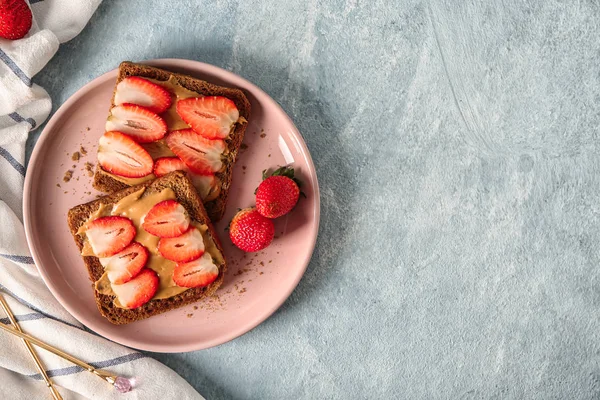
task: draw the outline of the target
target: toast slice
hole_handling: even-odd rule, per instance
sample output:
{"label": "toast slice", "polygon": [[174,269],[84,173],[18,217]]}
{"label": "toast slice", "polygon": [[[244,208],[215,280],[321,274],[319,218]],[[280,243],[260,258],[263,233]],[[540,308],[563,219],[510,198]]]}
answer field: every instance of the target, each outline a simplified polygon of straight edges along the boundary
{"label": "toast slice", "polygon": [[[125,61],[120,64],[110,109],[115,106],[114,101],[117,86],[125,77],[136,76],[162,81],[167,81],[172,76],[176,79],[177,83],[186,89],[197,93],[201,96],[222,96],[231,99],[238,109],[241,117],[248,121],[250,117],[251,108],[248,100],[243,91],[239,89],[220,86],[186,75],[172,72],[154,67]],[[226,140],[227,153],[223,162],[225,166],[223,170],[215,174],[220,183],[220,194],[213,200],[207,201],[204,205],[210,219],[215,222],[221,219],[224,213],[232,177],[233,167],[243,140],[247,123],[237,123],[233,131]],[[124,189],[130,185],[116,179],[107,173],[97,164],[93,182],[93,186],[102,192],[109,193]]]}
{"label": "toast slice", "polygon": [[[219,270],[218,278],[208,286],[200,288],[191,288],[170,298],[152,300],[140,307],[133,309],[127,309],[116,307],[113,303],[115,296],[101,294],[93,288],[97,305],[101,314],[114,324],[121,325],[144,319],[197,301],[210,296],[221,286],[226,269],[226,264],[222,246],[198,195],[190,180],[183,171],[174,171],[158,179],[134,186],[129,187],[91,202],[76,206],[68,211],[68,224],[76,244],[81,252],[84,246],[84,236],[77,233],[81,226],[102,206],[112,206],[124,197],[146,187],[143,197],[148,194],[161,192],[165,187],[173,190],[176,196],[176,200],[187,210],[191,220],[208,226],[207,234],[213,241],[223,257],[223,263],[215,263]],[[92,282],[98,281],[104,273],[104,268],[97,257],[91,256],[82,256]]]}

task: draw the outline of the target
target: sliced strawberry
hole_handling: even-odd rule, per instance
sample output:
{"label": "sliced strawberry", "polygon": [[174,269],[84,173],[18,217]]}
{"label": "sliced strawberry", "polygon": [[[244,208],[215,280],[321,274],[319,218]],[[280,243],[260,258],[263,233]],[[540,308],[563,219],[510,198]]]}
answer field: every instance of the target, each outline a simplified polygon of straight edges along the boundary
{"label": "sliced strawberry", "polygon": [[116,284],[122,284],[128,282],[140,272],[146,264],[149,254],[147,249],[141,244],[137,242],[133,242],[121,251],[109,258],[104,258],[100,260],[104,268],[111,283]]}
{"label": "sliced strawberry", "polygon": [[208,139],[222,139],[227,138],[236,122],[239,118],[239,112],[234,102],[226,97],[218,96],[205,96],[207,97],[190,98],[179,100],[176,105],[176,110],[180,117],[197,133]]}
{"label": "sliced strawberry", "polygon": [[156,177],[160,177],[170,172],[179,170],[187,172],[189,170],[185,163],[177,157],[164,157],[156,160],[154,167],[154,173]]}
{"label": "sliced strawberry", "polygon": [[129,309],[133,309],[141,306],[150,301],[155,294],[159,286],[159,280],[156,272],[147,268],[141,271],[137,276],[128,282],[123,284],[111,284],[112,288],[122,306]]}
{"label": "sliced strawberry", "polygon": [[124,104],[112,108],[105,126],[105,131],[118,131],[130,136],[139,143],[149,143],[160,139],[164,137],[167,131],[167,126],[164,120],[155,113],[146,108],[131,104]]}
{"label": "sliced strawberry", "polygon": [[220,170],[223,165],[221,160],[221,156],[225,149],[225,143],[221,140],[212,140],[206,139],[196,133],[191,129],[184,129],[171,132],[166,138],[167,145],[190,169],[194,173],[207,175]]}
{"label": "sliced strawberry", "polygon": [[199,258],[190,262],[181,264],[177,264],[173,272],[173,280],[178,286],[191,288],[194,287],[201,287],[206,286],[215,281],[219,273],[218,267],[214,263],[210,254],[205,253]]}
{"label": "sliced strawberry", "polygon": [[142,226],[144,230],[153,235],[163,238],[171,238],[176,237],[184,233],[188,228],[190,223],[190,219],[186,210],[181,204],[174,200],[166,200],[156,204],[146,215],[143,220]]}
{"label": "sliced strawberry", "polygon": [[203,201],[207,197],[216,183],[216,179],[214,175],[204,175],[196,174],[188,170],[188,175],[201,198]]}
{"label": "sliced strawberry", "polygon": [[122,80],[117,86],[114,101],[115,105],[120,105],[126,103],[130,103],[144,107],[157,114],[164,112],[171,106],[171,96],[169,91],[163,87],[146,79],[135,76],[131,76]]}
{"label": "sliced strawberry", "polygon": [[194,227],[191,227],[188,231],[177,237],[171,238],[160,238],[158,245],[158,250],[163,257],[178,263],[183,263],[195,260],[201,256],[204,252],[204,244],[202,235],[200,231]]}
{"label": "sliced strawberry", "polygon": [[108,257],[120,252],[130,244],[136,235],[136,229],[131,220],[125,217],[117,216],[109,216],[96,219],[87,225],[86,236],[94,254],[98,257]]}
{"label": "sliced strawberry", "polygon": [[121,176],[134,178],[146,176],[152,172],[153,165],[153,161],[148,152],[144,149],[130,137],[119,132],[114,131],[104,132],[99,141],[98,157],[98,161],[102,168],[108,172]]}
{"label": "sliced strawberry", "polygon": [[208,175],[204,175],[193,173],[182,160],[177,157],[164,157],[156,160],[154,168],[154,174],[156,177],[160,177],[170,172],[178,170],[186,172],[190,178],[195,188],[196,188],[202,199],[207,197],[215,183],[215,176],[212,174]]}

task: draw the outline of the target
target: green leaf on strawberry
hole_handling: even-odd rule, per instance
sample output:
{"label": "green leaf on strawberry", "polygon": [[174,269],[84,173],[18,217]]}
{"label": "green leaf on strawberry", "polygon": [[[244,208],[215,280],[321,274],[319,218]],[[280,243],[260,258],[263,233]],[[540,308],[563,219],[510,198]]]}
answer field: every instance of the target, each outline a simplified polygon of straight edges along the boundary
{"label": "green leaf on strawberry", "polygon": [[295,177],[295,171],[293,167],[287,166],[282,166],[270,173],[268,169],[263,170],[262,175],[262,179],[264,180],[272,176],[283,176],[287,177],[291,179],[300,187],[302,186],[302,182]]}

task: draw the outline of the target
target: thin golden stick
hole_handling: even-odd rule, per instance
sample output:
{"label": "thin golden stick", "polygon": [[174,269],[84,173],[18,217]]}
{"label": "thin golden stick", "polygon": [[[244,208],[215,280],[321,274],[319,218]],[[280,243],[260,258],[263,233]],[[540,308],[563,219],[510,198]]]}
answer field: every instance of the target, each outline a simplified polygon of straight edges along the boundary
{"label": "thin golden stick", "polygon": [[[36,365],[37,368],[43,379],[50,390],[54,399],[55,400],[62,400],[62,397],[48,376],[42,363],[37,354],[30,343],[25,339],[21,339],[27,348]],[[8,304],[2,295],[0,293],[0,305],[6,313],[14,328],[15,329],[20,332],[23,332],[18,323]]]}
{"label": "thin golden stick", "polygon": [[124,393],[133,389],[134,380],[121,377],[105,371],[97,369],[91,365],[68,354],[32,336],[12,328],[5,324],[0,323],[0,329],[26,340],[35,345],[42,348],[79,366],[103,379],[115,387],[119,392]]}

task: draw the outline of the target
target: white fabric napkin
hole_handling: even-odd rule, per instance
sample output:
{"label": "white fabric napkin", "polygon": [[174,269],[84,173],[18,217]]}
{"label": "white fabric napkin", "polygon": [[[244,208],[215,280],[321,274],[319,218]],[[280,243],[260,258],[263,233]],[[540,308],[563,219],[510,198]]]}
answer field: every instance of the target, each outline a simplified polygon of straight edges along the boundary
{"label": "white fabric napkin", "polygon": [[[0,290],[7,299],[24,331],[65,351],[97,367],[106,369],[126,377],[136,377],[137,385],[131,393],[120,394],[109,384],[97,377],[44,350],[38,352],[49,374],[65,399],[203,399],[185,380],[170,369],[143,354],[113,343],[88,331],[61,307],[44,285],[30,255],[26,241],[22,221],[23,180],[25,175],[25,142],[29,133],[46,119],[51,109],[51,101],[46,91],[31,81],[32,77],[43,68],[57,50],[60,43],[70,40],[81,31],[99,4],[101,0],[30,0],[30,6],[34,15],[34,25],[26,37],[16,41],[0,40]],[[0,399],[37,399],[50,398],[50,394],[22,342],[12,335],[0,331]],[[0,310],[0,322],[8,324],[8,320]]]}

